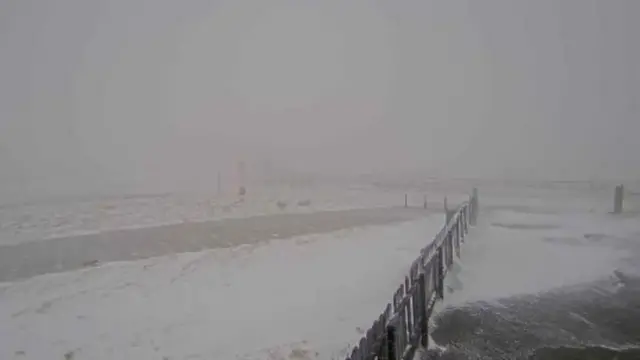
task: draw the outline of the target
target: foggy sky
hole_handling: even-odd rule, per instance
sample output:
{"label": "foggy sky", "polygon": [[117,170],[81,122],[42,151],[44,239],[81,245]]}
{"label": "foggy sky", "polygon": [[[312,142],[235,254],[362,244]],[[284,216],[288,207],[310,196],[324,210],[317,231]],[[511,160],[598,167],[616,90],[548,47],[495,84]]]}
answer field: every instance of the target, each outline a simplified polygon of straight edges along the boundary
{"label": "foggy sky", "polygon": [[639,2],[634,0],[438,1],[342,1],[0,0],[0,196],[83,192],[146,191],[204,188],[214,183],[218,170],[230,171],[235,160],[268,161],[292,168],[330,173],[421,171],[440,176],[502,177],[506,176],[569,179],[640,177],[640,120],[638,114],[640,82]]}

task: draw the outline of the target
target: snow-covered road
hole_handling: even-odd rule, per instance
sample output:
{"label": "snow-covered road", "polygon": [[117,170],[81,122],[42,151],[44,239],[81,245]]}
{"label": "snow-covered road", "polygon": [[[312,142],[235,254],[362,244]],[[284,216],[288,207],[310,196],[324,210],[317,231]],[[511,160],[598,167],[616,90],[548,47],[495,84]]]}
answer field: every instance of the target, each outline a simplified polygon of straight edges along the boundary
{"label": "snow-covered road", "polygon": [[425,217],[438,211],[419,208],[408,208],[394,207],[332,211],[322,211],[305,214],[277,214],[235,219],[177,224],[136,229],[118,230],[101,233],[29,242],[4,246],[0,245],[0,282],[13,281],[50,273],[77,270],[94,264],[118,261],[130,261],[179,253],[194,252],[215,248],[232,247],[247,244],[253,244],[271,239],[281,239],[310,234],[327,233],[344,229],[403,222]]}

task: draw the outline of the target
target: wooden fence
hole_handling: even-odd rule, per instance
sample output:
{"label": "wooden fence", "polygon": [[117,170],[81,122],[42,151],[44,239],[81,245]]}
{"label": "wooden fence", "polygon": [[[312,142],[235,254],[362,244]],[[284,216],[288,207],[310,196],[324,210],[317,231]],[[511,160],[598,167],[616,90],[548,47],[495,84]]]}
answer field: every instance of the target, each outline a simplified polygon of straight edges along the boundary
{"label": "wooden fence", "polygon": [[443,228],[429,244],[421,250],[420,255],[411,265],[409,274],[393,295],[392,300],[353,350],[346,360],[405,360],[412,359],[415,352],[419,347],[428,347],[428,322],[436,302],[444,298],[444,279],[456,256],[460,257],[460,246],[469,230],[469,225],[475,225],[478,211],[478,196],[475,188],[469,201],[462,204],[454,211],[447,214],[447,221]]}

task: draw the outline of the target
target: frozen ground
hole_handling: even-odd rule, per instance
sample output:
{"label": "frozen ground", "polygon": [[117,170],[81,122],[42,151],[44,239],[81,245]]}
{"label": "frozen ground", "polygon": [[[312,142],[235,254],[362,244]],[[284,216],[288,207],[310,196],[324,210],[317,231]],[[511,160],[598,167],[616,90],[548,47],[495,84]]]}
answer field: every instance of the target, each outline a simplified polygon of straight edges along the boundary
{"label": "frozen ground", "polygon": [[340,359],[379,315],[419,251],[442,226],[442,215],[435,215],[424,219],[392,226],[375,226],[320,235],[311,235],[253,245],[161,257],[132,262],[112,263],[79,271],[39,276],[28,280],[0,285],[0,359],[62,359],[66,356],[75,359],[317,359]]}

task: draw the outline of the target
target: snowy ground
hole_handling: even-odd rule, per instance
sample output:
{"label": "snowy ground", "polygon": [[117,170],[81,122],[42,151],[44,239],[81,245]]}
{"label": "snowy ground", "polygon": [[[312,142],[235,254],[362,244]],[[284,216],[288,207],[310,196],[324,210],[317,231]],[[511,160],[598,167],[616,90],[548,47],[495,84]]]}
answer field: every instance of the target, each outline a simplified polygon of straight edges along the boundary
{"label": "snowy ground", "polygon": [[421,248],[442,226],[442,215],[435,215],[425,219],[392,226],[375,226],[320,235],[310,235],[260,244],[162,257],[133,262],[114,263],[74,272],[45,275],[19,282],[0,284],[0,359],[62,359],[66,356],[78,359],[340,359],[379,315]]}
{"label": "snowy ground", "polygon": [[[443,198],[448,195],[450,202],[457,203],[466,199],[472,186],[480,186],[482,198],[491,197],[493,206],[513,206],[552,210],[567,210],[567,203],[584,211],[611,212],[613,191],[612,185],[581,183],[555,183],[507,184],[500,182],[481,182],[469,180],[432,180],[419,185],[402,188],[385,188],[364,184],[354,185],[274,186],[250,187],[242,203],[234,193],[215,194],[209,193],[187,194],[164,194],[48,200],[21,204],[0,204],[0,245],[75,235],[96,233],[117,229],[136,228],[190,222],[195,222],[281,213],[306,213],[315,211],[397,206],[403,204],[405,192],[409,197],[409,205],[421,207],[426,194],[430,206],[442,207]],[[640,199],[640,195],[627,195],[637,200],[624,205],[640,213]],[[640,184],[631,184],[628,189],[640,193]],[[277,206],[278,200],[287,204],[284,210]],[[300,206],[297,202],[309,200],[309,205]],[[581,199],[586,192],[588,199]],[[597,201],[592,200],[595,193]]]}
{"label": "snowy ground", "polygon": [[[341,359],[380,313],[422,247],[441,229],[443,217],[434,214],[426,219],[392,226],[374,226],[216,250],[160,257],[132,262],[111,263],[79,271],[39,276],[24,281],[0,284],[0,358],[7,358],[140,359]],[[437,311],[475,301],[489,301],[521,294],[529,294],[610,277],[614,270],[630,271],[624,264],[638,264],[628,250],[629,241],[640,238],[640,222],[636,213],[615,217],[608,213],[612,204],[608,190],[588,197],[565,192],[527,190],[519,194],[480,191],[482,209],[479,225],[473,229],[462,249],[462,259],[447,276],[448,293]],[[174,214],[180,213],[180,201],[134,198],[105,208],[116,215],[103,217],[98,210],[83,229],[79,208],[66,213],[75,222],[61,233],[119,228],[129,212],[139,215],[130,220],[137,227],[178,220],[179,216],[163,215],[161,203]],[[374,195],[367,190],[358,190],[343,198],[337,193],[317,195],[308,209],[287,208],[283,211],[316,211],[326,203],[357,207],[398,205],[398,191]],[[61,213],[59,205],[42,224],[34,211],[17,223],[6,220],[20,217],[7,209],[2,218],[4,235],[16,230],[18,235],[41,236],[56,228],[51,220]],[[229,217],[259,213],[258,197],[244,204],[246,212],[228,213]],[[280,194],[262,202],[273,212],[275,198],[285,198]],[[289,206],[307,196],[296,194],[287,199]],[[190,203],[185,207],[187,214],[198,207]],[[420,203],[422,197],[414,194],[413,203]],[[15,241],[16,232],[2,241]],[[149,213],[149,224],[139,220]],[[632,201],[629,208],[640,209]]]}
{"label": "snowy ground", "polygon": [[443,303],[438,304],[436,311],[477,301],[489,301],[527,294],[534,294],[559,288],[611,278],[616,270],[640,275],[637,267],[628,264],[638,264],[637,255],[633,250],[638,247],[637,241],[640,237],[640,215],[634,211],[640,204],[632,199],[624,204],[631,211],[622,215],[609,214],[613,198],[601,195],[575,197],[559,192],[553,196],[509,197],[481,197],[481,202],[484,206],[481,211],[478,225],[472,231],[470,238],[462,247],[462,258],[457,260],[446,280],[449,290]]}
{"label": "snowy ground", "polygon": [[[478,226],[473,229],[462,249],[462,258],[447,275],[444,302],[438,304],[431,322],[431,359],[466,360],[484,358],[547,360],[552,359],[637,359],[640,354],[640,309],[638,300],[640,292],[640,214],[632,210],[620,215],[610,214],[611,198],[582,196],[572,197],[561,192],[552,197],[506,198],[493,199],[481,192],[481,203],[486,205],[481,211]],[[631,200],[624,207],[634,209],[639,205]]]}
{"label": "snowy ground", "polygon": [[[341,210],[379,207],[400,206],[404,205],[404,194],[408,192],[410,205],[419,207],[423,205],[424,194],[429,194],[431,206],[442,208],[444,194],[417,190],[392,190],[384,191],[368,187],[316,187],[299,188],[285,187],[251,188],[242,201],[233,193],[220,196],[212,194],[164,194],[116,197],[69,199],[23,204],[7,204],[0,206],[0,245],[6,245],[46,239],[97,233],[118,229],[139,228],[189,222],[199,222],[223,219],[286,213],[308,213],[326,210]],[[466,195],[452,191],[448,193],[451,201],[458,202],[464,200]],[[278,201],[287,204],[284,208],[278,207]]]}
{"label": "snowy ground", "polygon": [[610,277],[629,254],[618,241],[635,233],[640,233],[640,220],[635,218],[615,218],[611,215],[587,213],[579,214],[525,214],[512,211],[501,210],[483,213],[478,225],[462,248],[461,258],[447,280],[453,291],[445,297],[444,306],[454,306],[473,301],[483,301],[525,294],[530,294]]}

